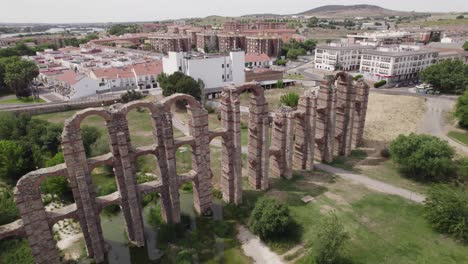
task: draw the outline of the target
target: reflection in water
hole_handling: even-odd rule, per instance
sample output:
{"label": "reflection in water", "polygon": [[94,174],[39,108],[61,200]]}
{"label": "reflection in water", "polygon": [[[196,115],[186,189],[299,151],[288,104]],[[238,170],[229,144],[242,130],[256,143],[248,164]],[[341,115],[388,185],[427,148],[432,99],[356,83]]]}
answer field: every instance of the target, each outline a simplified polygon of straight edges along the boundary
{"label": "reflection in water", "polygon": [[[156,205],[152,204],[143,209],[145,237],[146,241],[146,247],[141,248],[129,246],[127,237],[125,231],[125,221],[122,212],[111,216],[101,216],[101,222],[104,238],[109,247],[107,264],[127,264],[136,263],[141,264],[160,263],[159,259],[163,256],[163,252],[157,248],[157,231],[148,221],[148,212]],[[190,217],[190,230],[194,231],[197,229],[196,214],[193,207],[193,193],[181,193],[180,196],[181,213]],[[222,208],[221,201],[214,199],[213,210],[213,220],[222,220]],[[224,249],[222,239],[216,238],[216,247],[217,255],[222,256]],[[194,263],[198,263],[199,256],[195,253],[192,260]]]}

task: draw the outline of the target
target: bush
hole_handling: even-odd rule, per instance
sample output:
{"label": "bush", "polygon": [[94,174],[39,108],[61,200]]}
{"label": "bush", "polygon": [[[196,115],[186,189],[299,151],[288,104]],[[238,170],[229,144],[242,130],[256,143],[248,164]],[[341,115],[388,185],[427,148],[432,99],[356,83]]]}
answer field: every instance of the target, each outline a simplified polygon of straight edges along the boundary
{"label": "bush", "polygon": [[436,89],[444,93],[454,93],[461,94],[468,90],[468,64],[464,64],[464,62],[460,60],[445,60],[441,62],[430,66],[421,71],[420,75],[422,80],[432,85]]}
{"label": "bush", "polygon": [[11,239],[5,239],[0,241],[0,263],[5,264],[10,263],[27,264],[31,264],[35,263],[28,241],[25,239],[9,238]]}
{"label": "bush", "polygon": [[439,184],[434,186],[429,189],[427,198],[424,203],[425,209],[425,216],[426,218],[433,228],[440,232],[448,234],[466,243],[468,242],[468,191],[462,187],[454,187],[452,186]]}
{"label": "bush", "polygon": [[278,59],[277,64],[279,66],[285,66],[287,62],[286,60],[282,59]]}
{"label": "bush", "polygon": [[455,116],[458,118],[460,126],[466,129],[468,129],[468,91],[465,91],[463,95],[459,97],[456,105]]}
{"label": "bush", "polygon": [[323,219],[318,229],[316,240],[314,241],[314,245],[316,253],[316,262],[320,264],[325,263],[335,263],[340,258],[342,249],[344,245],[349,238],[349,234],[344,230],[344,227],[335,214],[331,213],[329,216]]}
{"label": "bush", "polygon": [[363,78],[363,75],[361,74],[359,74],[355,76],[354,75],[353,80],[357,81],[362,78]]}
{"label": "bush", "polygon": [[282,235],[286,233],[292,222],[290,215],[289,208],[285,205],[273,199],[267,198],[262,198],[256,202],[256,203],[249,220],[249,227],[253,233],[259,235],[262,239],[266,239],[277,238]]}
{"label": "bush", "polygon": [[288,92],[288,93],[281,96],[280,98],[280,102],[284,105],[294,108],[297,107],[299,101],[300,95],[294,92]]}
{"label": "bush", "polygon": [[468,157],[464,157],[456,161],[457,173],[458,179],[462,181],[464,183],[468,183]]}
{"label": "bush", "polygon": [[375,83],[374,84],[374,88],[378,88],[384,86],[387,82],[386,80],[382,80],[380,81],[379,81]]}
{"label": "bush", "polygon": [[125,93],[121,95],[121,100],[123,103],[127,103],[133,101],[142,99],[144,97],[142,93],[138,91],[132,90],[130,90]]}
{"label": "bush", "polygon": [[9,223],[14,221],[19,218],[19,212],[17,208],[13,198],[13,194],[10,190],[6,189],[0,189],[0,225],[8,224]]}
{"label": "bush", "polygon": [[380,153],[381,157],[386,158],[390,158],[391,154],[390,156],[390,152],[388,148],[385,148],[381,150]]}
{"label": "bush", "polygon": [[402,172],[409,177],[414,179],[428,181],[444,181],[448,180],[454,176],[455,168],[452,158],[454,157],[454,150],[449,146],[447,142],[433,136],[425,135],[417,135],[413,133],[407,136],[403,135],[398,136],[390,145],[390,153],[392,158],[399,166]]}
{"label": "bush", "polygon": [[284,82],[282,81],[284,80],[277,80],[276,87],[279,88],[284,88],[285,86]]}

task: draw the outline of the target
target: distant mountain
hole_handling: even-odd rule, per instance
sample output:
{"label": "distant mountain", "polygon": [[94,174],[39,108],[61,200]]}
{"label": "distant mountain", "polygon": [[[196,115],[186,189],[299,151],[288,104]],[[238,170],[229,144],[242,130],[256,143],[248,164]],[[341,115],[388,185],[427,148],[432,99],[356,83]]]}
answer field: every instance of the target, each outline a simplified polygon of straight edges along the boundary
{"label": "distant mountain", "polygon": [[310,16],[314,16],[322,18],[338,18],[361,17],[372,17],[395,16],[402,16],[414,14],[413,12],[397,11],[383,8],[378,6],[372,5],[366,5],[327,5],[316,8],[297,14],[298,15]]}

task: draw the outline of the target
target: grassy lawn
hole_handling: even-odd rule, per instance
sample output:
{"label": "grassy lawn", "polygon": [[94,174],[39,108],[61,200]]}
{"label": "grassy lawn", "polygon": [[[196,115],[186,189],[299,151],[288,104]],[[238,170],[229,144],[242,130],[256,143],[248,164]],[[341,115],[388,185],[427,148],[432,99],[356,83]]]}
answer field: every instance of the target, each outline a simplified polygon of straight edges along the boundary
{"label": "grassy lawn", "polygon": [[[423,217],[423,206],[408,201],[399,197],[373,192],[360,185],[356,185],[347,181],[322,173],[315,172],[311,173],[296,174],[293,180],[275,180],[271,189],[266,194],[284,202],[289,205],[292,216],[298,227],[294,228],[296,234],[278,241],[270,241],[266,243],[280,255],[301,242],[306,246],[304,252],[315,254],[313,247],[318,225],[322,218],[330,212],[335,212],[350,234],[351,238],[346,245],[344,251],[344,256],[348,263],[468,263],[468,248],[451,239],[432,230]],[[307,194],[315,197],[315,201],[308,204],[303,203],[300,199]],[[252,204],[262,193],[255,195],[244,195],[248,200],[243,204]],[[313,263],[309,255],[305,254],[295,263]]]}
{"label": "grassy lawn", "polygon": [[448,134],[449,137],[464,144],[464,145],[468,145],[468,134],[467,132],[451,131]]}
{"label": "grassy lawn", "polygon": [[19,99],[15,97],[15,98],[4,99],[0,99],[0,104],[26,104],[41,103],[45,103],[45,101],[44,100],[39,98],[35,100],[31,97],[21,98]]}
{"label": "grassy lawn", "polygon": [[[290,86],[292,87],[287,87],[283,89],[273,89],[265,90],[265,96],[266,100],[268,103],[269,110],[270,112],[274,112],[281,104],[280,103],[280,97],[285,94],[289,92],[295,92],[301,95],[304,93],[305,89],[302,87],[294,86]],[[241,105],[245,106],[249,106],[249,102],[251,94],[251,93],[246,92],[241,94],[240,99]]]}

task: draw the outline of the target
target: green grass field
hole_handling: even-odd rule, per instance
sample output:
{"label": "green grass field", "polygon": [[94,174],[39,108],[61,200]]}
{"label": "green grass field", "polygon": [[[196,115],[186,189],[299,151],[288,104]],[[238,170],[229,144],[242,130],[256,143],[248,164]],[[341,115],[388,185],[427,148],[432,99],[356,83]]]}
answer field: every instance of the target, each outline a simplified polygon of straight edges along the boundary
{"label": "green grass field", "polygon": [[19,99],[15,97],[15,98],[4,99],[0,99],[0,104],[26,104],[41,103],[45,103],[45,101],[39,98],[40,99],[33,99],[33,97],[21,98]]}
{"label": "green grass field", "polygon": [[462,143],[463,144],[468,146],[468,132],[450,131],[448,134],[449,137],[456,140],[457,141]]}

